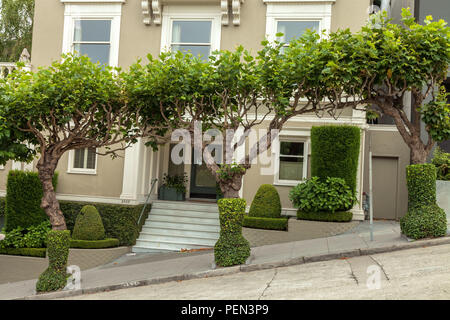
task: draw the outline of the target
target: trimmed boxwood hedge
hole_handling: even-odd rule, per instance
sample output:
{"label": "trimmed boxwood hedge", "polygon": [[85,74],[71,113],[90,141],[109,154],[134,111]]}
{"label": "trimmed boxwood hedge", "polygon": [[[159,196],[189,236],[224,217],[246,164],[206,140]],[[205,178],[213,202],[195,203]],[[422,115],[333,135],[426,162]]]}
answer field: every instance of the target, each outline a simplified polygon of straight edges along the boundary
{"label": "trimmed boxwood hedge", "polygon": [[46,248],[0,248],[0,254],[5,255],[10,255],[27,256],[45,258],[46,254]]}
{"label": "trimmed boxwood hedge", "polygon": [[321,221],[332,222],[348,222],[352,220],[352,213],[347,211],[343,212],[333,212],[335,213],[327,212],[305,212],[298,210],[297,213],[297,218],[301,220]]}
{"label": "trimmed boxwood hedge", "polygon": [[288,226],[288,219],[287,217],[279,218],[275,218],[255,217],[245,216],[244,218],[243,225],[244,227],[261,229],[278,230],[287,230]]}
{"label": "trimmed boxwood hedge", "polygon": [[70,244],[70,232],[67,230],[52,230],[48,232],[47,241],[47,251],[49,262],[48,268],[40,275],[36,285],[36,292],[43,292],[56,291],[64,288],[67,282],[68,275],[66,271]]}
{"label": "trimmed boxwood hedge", "polygon": [[110,238],[106,238],[108,239],[100,240],[81,240],[71,239],[70,243],[70,247],[72,248],[87,249],[98,249],[105,248],[118,247],[119,245],[119,241],[118,239]]}
{"label": "trimmed boxwood hedge", "polygon": [[360,146],[360,128],[354,126],[344,125],[333,125],[327,126],[311,127],[311,176],[316,176],[324,180],[328,177],[334,177],[343,178],[352,191],[356,191],[356,179]]}
{"label": "trimmed boxwood hedge", "polygon": [[400,219],[400,225],[402,233],[408,237],[414,239],[419,239],[433,237],[441,237],[446,235],[447,231],[447,221],[445,212],[435,204],[409,210],[405,216]]}
{"label": "trimmed boxwood hedge", "polygon": [[0,216],[4,216],[5,214],[5,210],[6,202],[4,197],[0,197]]}
{"label": "trimmed boxwood hedge", "polygon": [[419,208],[423,206],[427,206],[432,205],[436,203],[436,176],[437,178],[436,167],[432,164],[418,164],[407,166],[406,170],[406,174],[408,193],[408,210]]}
{"label": "trimmed boxwood hedge", "polygon": [[218,266],[225,267],[242,264],[244,263],[250,255],[250,244],[242,235],[242,225],[245,212],[246,202],[244,199],[236,198],[225,198],[218,200],[218,202],[220,225],[220,236],[214,247],[214,255],[215,261]]}
{"label": "trimmed boxwood hedge", "polygon": [[114,238],[119,240],[119,245],[124,246],[130,246],[134,245],[144,223],[152,206],[147,205],[146,209],[142,217],[139,225],[136,224],[144,205],[135,205],[137,206],[95,203],[61,201],[60,202],[60,206],[66,221],[67,228],[72,231],[74,227],[76,218],[85,204],[86,205],[92,205],[96,207],[101,216],[107,238]]}
{"label": "trimmed boxwood hedge", "polygon": [[[11,170],[8,174],[6,190],[7,188],[5,215],[6,213],[5,224],[5,230],[8,232],[19,227],[26,228],[31,226],[38,225],[48,219],[48,218],[43,209],[40,207],[43,194],[42,186],[37,172],[15,170]],[[53,178],[53,185],[56,190],[58,174],[56,172]]]}

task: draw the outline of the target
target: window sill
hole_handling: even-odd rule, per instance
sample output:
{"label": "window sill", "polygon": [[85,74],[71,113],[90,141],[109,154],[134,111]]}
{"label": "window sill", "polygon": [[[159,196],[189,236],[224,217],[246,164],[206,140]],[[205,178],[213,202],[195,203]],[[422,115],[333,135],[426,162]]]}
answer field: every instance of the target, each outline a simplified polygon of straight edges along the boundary
{"label": "window sill", "polygon": [[97,174],[96,170],[85,170],[72,169],[65,171],[69,174],[74,174],[91,175],[97,175]]}
{"label": "window sill", "polygon": [[305,180],[300,180],[302,181],[274,181],[273,185],[276,186],[289,186],[293,187],[297,186],[297,185],[305,182]]}

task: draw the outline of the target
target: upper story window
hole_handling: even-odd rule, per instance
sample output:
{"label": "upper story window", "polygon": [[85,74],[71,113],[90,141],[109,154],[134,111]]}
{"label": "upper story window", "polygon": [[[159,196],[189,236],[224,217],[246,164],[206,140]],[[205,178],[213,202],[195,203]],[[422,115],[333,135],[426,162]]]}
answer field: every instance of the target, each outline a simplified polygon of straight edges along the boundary
{"label": "upper story window", "polygon": [[81,55],[87,55],[94,63],[101,62],[99,63],[109,65],[110,61],[111,43],[111,20],[74,20],[74,27],[73,50],[74,51]]}
{"label": "upper story window", "polygon": [[214,50],[220,50],[221,28],[221,15],[220,8],[213,6],[196,6],[168,5],[163,12],[162,29],[161,51],[171,50],[173,52],[177,51],[188,52],[195,56],[201,56],[206,60]]}
{"label": "upper story window", "polygon": [[279,41],[285,43],[287,46],[292,39],[300,37],[306,30],[311,29],[309,30],[319,31],[320,21],[313,21],[291,20],[276,20],[277,28],[276,33],[281,33],[284,35],[278,39]]}
{"label": "upper story window", "polygon": [[[288,2],[273,0],[263,0],[267,4],[266,19],[266,34],[269,41],[278,40],[287,44],[294,38],[298,38],[308,29],[314,30],[320,33],[325,29],[325,34],[329,34],[331,27],[331,17],[333,0],[327,1],[309,2],[292,0]],[[275,37],[277,33],[284,33],[283,37],[279,38]]]}
{"label": "upper story window", "polygon": [[120,26],[122,3],[98,3],[94,4],[90,3],[78,2],[80,3],[65,3],[65,12],[63,42],[63,53],[67,53],[76,52],[81,55],[87,55],[93,62],[118,67],[119,44],[120,36]]}
{"label": "upper story window", "polygon": [[207,58],[211,52],[211,33],[212,21],[186,21],[174,20],[172,24],[172,36],[171,47],[172,51],[190,52],[195,56],[200,56]]}

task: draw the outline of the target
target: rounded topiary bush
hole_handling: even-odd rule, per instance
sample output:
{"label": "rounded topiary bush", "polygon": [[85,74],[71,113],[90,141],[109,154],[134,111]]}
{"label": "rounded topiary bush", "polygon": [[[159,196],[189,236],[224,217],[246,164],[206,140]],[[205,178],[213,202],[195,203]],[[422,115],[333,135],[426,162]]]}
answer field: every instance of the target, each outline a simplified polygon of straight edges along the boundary
{"label": "rounded topiary bush", "polygon": [[447,222],[446,215],[443,209],[439,208],[436,204],[432,204],[418,208],[411,209],[405,216],[400,219],[400,225],[402,233],[408,237],[414,239],[418,239],[432,237],[441,237],[446,235],[447,229]]}
{"label": "rounded topiary bush", "polygon": [[66,284],[68,275],[66,271],[69,252],[70,240],[70,232],[67,230],[52,230],[48,232],[47,243],[47,253],[49,261],[49,266],[40,276],[36,285],[37,292],[42,292],[55,291],[64,288]]}
{"label": "rounded topiary bush", "polygon": [[254,198],[250,208],[249,215],[251,217],[281,218],[281,204],[280,197],[276,189],[273,185],[267,184],[262,184],[259,188]]}
{"label": "rounded topiary bush", "polygon": [[250,255],[250,244],[242,235],[242,225],[245,212],[246,203],[244,199],[234,198],[226,198],[218,200],[219,214],[221,230],[220,231],[220,236],[214,248],[215,263],[219,266],[226,267],[245,263],[245,262]]}
{"label": "rounded topiary bush", "polygon": [[101,240],[105,239],[105,231],[100,214],[94,206],[90,205],[85,205],[81,210],[76,219],[75,224],[72,235],[72,238],[78,240]]}

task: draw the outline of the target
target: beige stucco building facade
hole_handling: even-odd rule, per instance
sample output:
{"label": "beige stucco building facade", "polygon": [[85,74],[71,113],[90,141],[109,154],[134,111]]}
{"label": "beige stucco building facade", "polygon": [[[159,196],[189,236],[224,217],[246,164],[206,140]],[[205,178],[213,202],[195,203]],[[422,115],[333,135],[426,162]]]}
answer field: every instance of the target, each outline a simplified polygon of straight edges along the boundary
{"label": "beige stucco building facade", "polygon": [[[238,44],[255,53],[260,49],[263,38],[274,39],[276,33],[282,30],[289,34],[294,30],[310,27],[325,30],[325,34],[345,27],[355,32],[366,23],[369,13],[370,0],[155,0],[151,1],[131,0],[44,0],[36,2],[31,65],[33,69],[50,64],[63,53],[81,50],[101,61],[126,69],[138,59],[146,59],[147,54],[157,55],[168,48],[193,48],[197,50],[234,49]],[[368,146],[372,136],[374,167],[374,207],[375,217],[397,219],[406,212],[406,198],[405,167],[409,162],[409,151],[393,125],[367,125],[364,113],[347,109],[338,120],[331,118],[319,118],[314,115],[299,116],[289,121],[281,133],[279,140],[270,153],[274,161],[280,157],[279,144],[284,141],[296,143],[302,148],[303,170],[301,176],[291,181],[280,179],[279,173],[255,164],[244,177],[241,195],[250,204],[260,184],[274,184],[280,193],[284,214],[296,214],[287,196],[294,185],[310,176],[310,130],[312,126],[328,124],[352,124],[362,129],[360,159],[358,171],[358,203],[353,209],[354,219],[364,220],[363,203],[363,192],[368,190]],[[164,174],[174,170],[169,161],[169,144],[154,152],[140,141],[114,159],[103,156],[91,156],[87,150],[83,153],[68,152],[59,162],[58,198],[66,200],[132,204],[144,201],[150,190],[151,181],[156,178],[160,184]],[[7,172],[12,168],[21,169],[32,169],[34,165],[9,162],[0,172],[0,196],[5,193]],[[187,198],[202,197],[201,192],[195,192],[194,173],[191,165],[185,165],[183,169],[189,177]]]}

